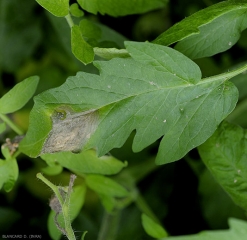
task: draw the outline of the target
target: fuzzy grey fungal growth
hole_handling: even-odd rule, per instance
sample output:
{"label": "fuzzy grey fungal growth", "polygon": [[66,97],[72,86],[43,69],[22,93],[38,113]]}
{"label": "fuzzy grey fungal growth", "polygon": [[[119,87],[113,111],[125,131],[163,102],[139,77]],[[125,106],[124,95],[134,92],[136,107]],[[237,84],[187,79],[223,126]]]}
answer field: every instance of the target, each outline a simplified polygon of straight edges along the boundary
{"label": "fuzzy grey fungal growth", "polygon": [[48,153],[52,153],[62,151],[66,151],[79,152],[90,137],[92,133],[96,130],[98,119],[98,113],[96,110],[92,110],[84,112],[74,112],[65,107],[56,111],[55,111],[51,117],[52,121],[52,129],[49,134],[44,144],[42,149],[41,154]]}

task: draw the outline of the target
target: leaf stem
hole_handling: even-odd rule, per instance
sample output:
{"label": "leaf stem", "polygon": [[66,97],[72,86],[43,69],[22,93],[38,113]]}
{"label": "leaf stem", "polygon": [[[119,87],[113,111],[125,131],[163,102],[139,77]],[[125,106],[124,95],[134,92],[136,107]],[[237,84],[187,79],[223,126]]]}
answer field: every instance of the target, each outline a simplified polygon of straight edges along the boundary
{"label": "leaf stem", "polygon": [[118,210],[112,214],[109,213],[105,211],[103,217],[101,227],[98,236],[97,240],[113,240],[116,238],[116,234],[118,229],[120,217],[121,210]]}
{"label": "leaf stem", "polygon": [[143,214],[144,213],[156,222],[156,223],[161,224],[159,220],[148,205],[143,197],[142,197],[139,193],[137,198],[136,198],[135,202],[137,206],[140,210]]}
{"label": "leaf stem", "polygon": [[62,211],[65,227],[65,233],[68,239],[71,240],[76,240],[73,229],[72,228],[70,220],[70,214],[69,210],[70,204],[70,196],[72,192],[72,188],[76,177],[75,175],[71,175],[68,191],[66,195],[65,200],[63,200],[63,198],[59,190],[59,187],[53,184],[40,173],[39,173],[36,175],[38,179],[42,180],[45,184],[51,188],[55,194],[60,204],[61,207],[62,205]]}
{"label": "leaf stem", "polygon": [[65,18],[67,21],[71,29],[74,25],[74,23],[72,19],[70,14],[69,14],[65,16]]}
{"label": "leaf stem", "polygon": [[19,135],[23,135],[24,134],[22,130],[16,125],[5,115],[1,113],[0,114],[0,118],[14,131]]}
{"label": "leaf stem", "polygon": [[244,72],[247,71],[247,64],[245,64],[245,65],[235,70],[228,72],[213,76],[202,79],[204,81],[200,82],[203,83],[205,81],[215,81],[220,79],[225,78],[225,80],[228,80],[237,75],[239,75],[239,74]]}

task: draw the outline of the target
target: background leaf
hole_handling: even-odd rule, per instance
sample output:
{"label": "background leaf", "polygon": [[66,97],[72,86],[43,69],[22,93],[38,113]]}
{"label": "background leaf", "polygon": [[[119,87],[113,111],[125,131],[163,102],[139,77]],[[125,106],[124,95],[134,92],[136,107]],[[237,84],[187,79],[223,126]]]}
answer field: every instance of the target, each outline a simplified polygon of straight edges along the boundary
{"label": "background leaf", "polygon": [[145,214],[142,214],[141,219],[142,217],[142,223],[143,227],[148,235],[154,238],[164,238],[168,236],[167,232],[165,231],[163,227],[158,224],[153,220]]}
{"label": "background leaf", "polygon": [[247,232],[247,223],[244,221],[236,219],[230,219],[229,221],[230,229],[228,230],[205,231],[204,231],[198,234],[185,236],[172,237],[164,238],[164,240],[245,240]]}
{"label": "background leaf", "polygon": [[224,189],[231,197],[236,204],[247,210],[247,170],[247,163],[246,161],[247,155],[246,151],[247,147],[247,134],[245,130],[238,126],[233,125],[226,122],[223,122],[214,134],[214,135],[198,148],[203,161],[215,178]]}
{"label": "background leaf", "polygon": [[122,168],[127,166],[127,162],[124,163],[111,156],[107,156],[97,157],[96,152],[93,150],[90,150],[79,153],[80,154],[76,154],[69,152],[64,152],[52,154],[45,154],[40,157],[47,162],[59,163],[63,167],[67,168],[78,175],[89,174],[89,173],[94,174],[103,174],[107,175],[114,174],[118,173]]}
{"label": "background leaf", "polygon": [[241,0],[227,1],[216,4],[197,12],[171,27],[154,40],[154,43],[165,45],[169,45],[176,42],[181,41],[174,48],[193,59],[209,56],[225,51],[233,46],[240,37],[242,31],[247,28],[247,5],[246,1]]}
{"label": "background leaf", "polygon": [[[106,62],[95,62],[96,67],[100,69],[100,76],[83,73],[78,73],[76,77],[69,78],[66,83],[59,88],[47,91],[35,98],[35,106],[31,113],[31,124],[27,134],[20,146],[25,153],[32,156],[37,156],[41,152],[72,151],[81,149],[84,144],[86,149],[97,146],[98,154],[103,155],[113,148],[122,146],[131,132],[136,128],[136,134],[133,144],[133,151],[140,151],[164,135],[161,144],[156,161],[159,164],[170,162],[180,159],[190,150],[199,145],[212,135],[218,125],[234,108],[238,97],[237,90],[234,84],[225,81],[246,69],[242,68],[236,72],[232,72],[200,81],[201,75],[199,68],[196,64],[180,53],[170,48],[154,44],[127,42],[127,49],[133,59],[116,59]],[[51,119],[53,123],[53,130],[47,139],[48,135],[52,128]],[[47,137],[46,144],[43,144]]]}
{"label": "background leaf", "polygon": [[119,184],[113,180],[107,177],[100,175],[87,175],[86,178],[86,182],[87,186],[96,192],[100,194],[101,194],[114,197],[125,197],[129,194],[127,190]]}
{"label": "background leaf", "polygon": [[93,0],[89,1],[83,0],[77,0],[77,1],[82,8],[91,13],[96,14],[99,12],[101,14],[108,14],[115,17],[119,16],[123,16],[125,15],[142,13],[159,8],[166,6],[167,0],[155,0],[151,1],[147,0],[138,0],[134,1],[130,0]]}
{"label": "background leaf", "polygon": [[70,7],[70,11],[73,16],[77,17],[81,17],[85,14],[84,13],[80,8],[79,10],[79,7],[77,3],[73,3]]}
{"label": "background leaf", "polygon": [[47,0],[36,0],[41,6],[54,15],[58,17],[64,17],[69,14],[69,0],[51,0],[53,1]]}
{"label": "background leaf", "polygon": [[74,25],[71,30],[71,45],[72,51],[76,58],[78,59],[85,64],[91,63],[93,61],[94,57],[94,55],[93,48],[83,39],[79,26],[75,25]]}
{"label": "background leaf", "polygon": [[0,30],[0,69],[10,72],[16,72],[19,67],[26,61],[27,61],[37,48],[40,43],[42,37],[42,33],[40,21],[40,17],[35,12],[36,5],[35,1],[25,0],[20,1],[18,0],[0,0]]}
{"label": "background leaf", "polygon": [[2,151],[3,155],[7,157],[6,160],[4,160],[0,159],[0,189],[4,188],[3,189],[7,192],[10,192],[14,186],[15,182],[17,181],[19,172],[18,165],[16,159],[11,157],[9,151],[7,147],[3,147],[2,145]]}
{"label": "background leaf", "polygon": [[0,99],[0,113],[5,114],[14,112],[20,109],[21,108],[28,102],[35,92],[39,81],[39,77],[35,76],[32,76],[15,85],[13,88]]}
{"label": "background leaf", "polygon": [[0,122],[0,134],[4,132],[6,129],[6,125],[3,121],[1,124]]}

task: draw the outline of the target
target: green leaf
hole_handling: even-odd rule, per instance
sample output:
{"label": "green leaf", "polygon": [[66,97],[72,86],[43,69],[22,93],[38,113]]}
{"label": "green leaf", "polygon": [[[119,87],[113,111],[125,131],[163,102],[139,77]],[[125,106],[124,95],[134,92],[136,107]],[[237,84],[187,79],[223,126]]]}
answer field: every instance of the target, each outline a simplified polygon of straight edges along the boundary
{"label": "green leaf", "polygon": [[78,151],[96,147],[98,154],[103,155],[113,148],[122,146],[132,131],[136,129],[136,133],[133,143],[133,151],[140,151],[164,135],[161,142],[156,162],[160,164],[171,162],[180,159],[193,148],[201,144],[212,135],[220,123],[235,107],[238,97],[237,89],[228,79],[244,71],[246,66],[234,71],[201,80],[201,73],[199,67],[189,59],[180,53],[170,48],[148,43],[142,43],[126,42],[127,50],[133,58],[115,59],[94,63],[100,71],[100,76],[86,73],[79,73],[74,77],[70,77],[65,84],[58,88],[49,90],[34,98],[35,104],[30,114],[30,126],[25,138],[21,142],[20,149],[28,155],[34,157],[40,154],[61,151]]}
{"label": "green leaf", "polygon": [[[3,147],[2,145],[2,152],[4,156],[7,156],[6,160],[4,160],[0,159],[0,189],[2,189],[2,188],[7,192],[11,191],[14,186],[15,183],[18,178],[19,171],[18,169],[18,165],[16,159],[11,157],[10,155],[7,147]],[[7,151],[8,153],[6,153]]]}
{"label": "green leaf", "polygon": [[226,122],[223,122],[211,138],[210,138],[203,144],[198,148],[203,161],[217,181],[223,188],[231,197],[235,203],[247,211],[247,164],[246,160],[247,154],[247,131],[238,126],[236,126]]}
{"label": "green leaf", "polygon": [[242,219],[246,219],[245,212],[238,206],[234,203],[230,197],[215,180],[214,178],[206,167],[205,170],[199,174],[199,182],[198,191],[200,198],[201,211],[204,218],[210,229],[226,229],[228,225],[227,220],[231,217]]}
{"label": "green leaf", "polygon": [[87,186],[96,192],[100,194],[101,194],[113,197],[125,197],[129,195],[128,191],[123,187],[119,184],[113,180],[107,177],[100,175],[87,175],[86,178],[86,182]]}
{"label": "green leaf", "polygon": [[231,218],[229,221],[230,229],[228,230],[222,230],[208,231],[204,231],[197,234],[185,236],[172,237],[164,238],[164,240],[244,240],[246,239],[247,229],[247,223],[244,221],[236,219]]}
{"label": "green leaf", "polygon": [[[86,186],[85,184],[81,184],[74,187],[71,196],[70,202],[72,207],[70,209],[70,216],[72,222],[77,216],[81,210],[81,209],[84,204],[86,192]],[[61,238],[61,233],[57,228],[54,222],[55,211],[51,211],[48,218],[48,227],[49,235],[50,235],[52,239],[57,240]],[[59,223],[63,223],[61,213],[58,217],[58,221]],[[64,225],[62,224],[61,224],[62,226]]]}
{"label": "green leaf", "polygon": [[81,20],[79,25],[80,29],[81,32],[83,37],[89,39],[95,39],[97,40],[101,38],[102,32],[99,26],[98,26],[94,23],[93,22],[86,19],[82,19],[84,20]]}
{"label": "green leaf", "polygon": [[115,209],[116,203],[116,199],[114,197],[104,194],[100,194],[98,193],[99,196],[102,204],[107,212],[109,213],[113,213],[113,212]]}
{"label": "green leaf", "polygon": [[47,162],[49,164],[54,163],[52,164],[58,163],[62,166],[74,172],[79,175],[88,174],[90,173],[95,174],[102,174],[106,175],[115,174],[122,170],[122,168],[126,167],[127,166],[127,162],[122,162],[111,156],[107,156],[97,157],[96,152],[93,150],[90,150],[79,153],[80,154],[76,154],[69,152],[64,152],[52,154],[45,154],[40,157]]}
{"label": "green leaf", "polygon": [[72,51],[76,58],[78,59],[85,64],[91,63],[93,61],[94,57],[94,52],[92,47],[83,39],[82,34],[80,30],[80,27],[76,25],[74,25],[71,30],[71,45]]}
{"label": "green leaf", "polygon": [[166,5],[167,1],[168,0],[134,0],[136,1],[128,0],[93,0],[89,1],[85,0],[77,0],[77,1],[82,8],[91,13],[96,14],[99,12],[101,14],[106,14],[117,17],[117,16],[121,16],[133,14],[138,14],[147,12],[155,9],[164,7]]}
{"label": "green leaf", "polygon": [[193,59],[214,55],[214,54],[225,51],[233,46],[239,38],[242,31],[247,28],[247,3],[243,0],[232,0],[218,3],[195,13],[179,22],[163,33],[153,41],[155,43],[163,45],[168,45],[180,41],[175,47],[179,51]]}
{"label": "green leaf", "polygon": [[35,92],[39,81],[39,77],[37,76],[32,76],[15,85],[15,86],[0,99],[0,113],[5,114],[14,112],[20,109],[28,102]]}
{"label": "green leaf", "polygon": [[54,15],[58,17],[64,17],[69,14],[69,0],[51,0],[53,1],[47,0],[36,0],[41,6]]}
{"label": "green leaf", "polygon": [[79,7],[77,3],[73,3],[70,7],[70,11],[73,16],[77,17],[81,17],[85,14],[84,13],[80,8],[79,10]]}
{"label": "green leaf", "polygon": [[3,123],[0,123],[0,134],[3,133],[6,129],[6,125],[3,121]]}
{"label": "green leaf", "polygon": [[168,236],[168,235],[164,228],[158,224],[153,220],[145,214],[142,214],[141,219],[142,217],[142,225],[146,233],[150,236],[154,238],[164,238]]}

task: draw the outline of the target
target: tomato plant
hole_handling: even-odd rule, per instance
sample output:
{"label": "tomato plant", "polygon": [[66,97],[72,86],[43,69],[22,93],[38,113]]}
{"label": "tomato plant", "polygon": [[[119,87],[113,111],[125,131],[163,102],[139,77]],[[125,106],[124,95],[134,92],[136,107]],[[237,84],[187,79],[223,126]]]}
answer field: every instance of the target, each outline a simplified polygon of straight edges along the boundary
{"label": "tomato plant", "polygon": [[0,162],[0,185],[1,189],[0,226],[2,238],[24,237],[60,239],[63,234],[70,240],[77,238],[105,240],[138,239],[196,239],[246,239],[247,227],[245,212],[247,208],[247,160],[246,103],[247,99],[246,76],[247,69],[246,54],[247,3],[243,0],[189,2],[160,0],[95,0],[91,1],[47,0],[26,1],[4,0],[0,3],[1,29],[0,46],[1,50],[0,63],[1,84],[0,113],[0,131],[2,143],[2,154]]}

